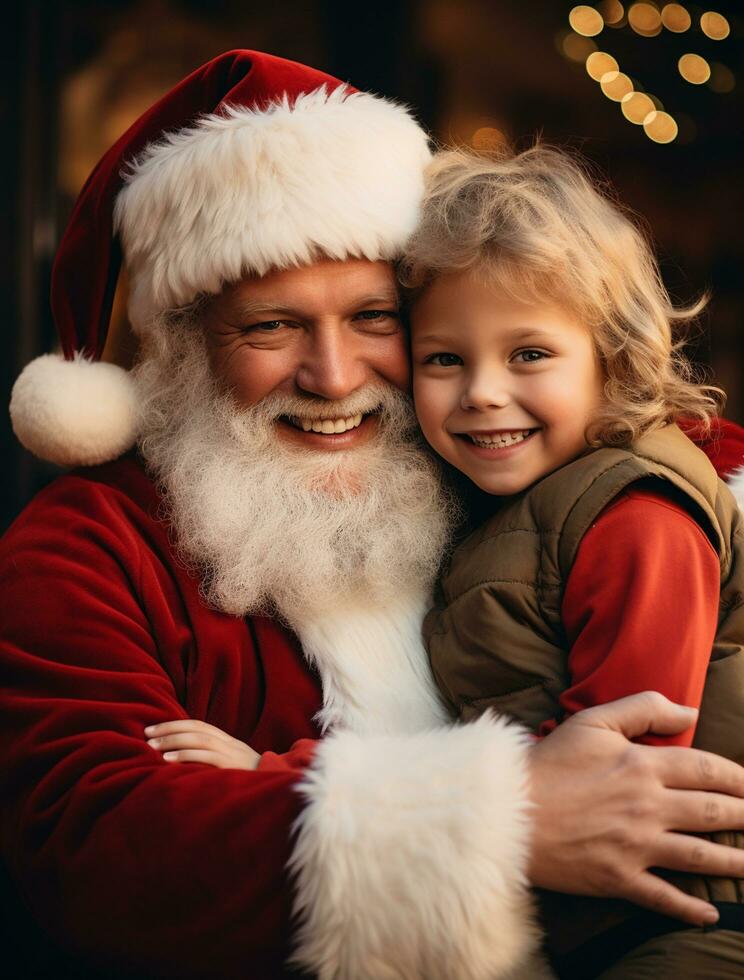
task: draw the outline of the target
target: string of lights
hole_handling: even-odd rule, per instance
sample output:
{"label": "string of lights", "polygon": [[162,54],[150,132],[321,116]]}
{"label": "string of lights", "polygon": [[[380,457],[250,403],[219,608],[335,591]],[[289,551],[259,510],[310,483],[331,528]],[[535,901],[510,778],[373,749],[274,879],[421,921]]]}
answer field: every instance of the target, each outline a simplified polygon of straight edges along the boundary
{"label": "string of lights", "polygon": [[[627,121],[642,128],[646,136],[655,143],[666,144],[673,142],[679,135],[678,120],[666,110],[658,96],[642,90],[640,83],[621,70],[618,60],[605,50],[601,50],[595,40],[607,27],[617,31],[627,29],[644,38],[658,37],[664,30],[681,35],[690,32],[690,49],[695,47],[695,36],[698,31],[708,40],[719,42],[726,40],[731,34],[731,25],[723,14],[713,11],[706,11],[694,17],[686,7],[678,3],[657,4],[649,2],[635,2],[626,6],[618,0],[604,0],[595,6],[575,5],[568,14],[569,31],[560,37],[560,49],[565,57],[576,63],[583,63],[589,76],[597,82],[602,93],[610,100],[619,104],[622,114]],[[676,66],[680,76],[689,84],[699,86],[706,85],[715,93],[727,93],[735,87],[736,79],[732,70],[721,62],[711,62],[692,49],[679,56]]]}

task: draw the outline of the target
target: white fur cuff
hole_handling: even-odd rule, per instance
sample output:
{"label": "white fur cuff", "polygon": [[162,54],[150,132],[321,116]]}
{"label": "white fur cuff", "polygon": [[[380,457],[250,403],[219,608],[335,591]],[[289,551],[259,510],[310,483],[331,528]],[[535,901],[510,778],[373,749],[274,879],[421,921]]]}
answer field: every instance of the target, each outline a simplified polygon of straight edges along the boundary
{"label": "white fur cuff", "polygon": [[313,766],[299,788],[308,802],[298,822],[298,837],[290,865],[296,877],[296,911],[299,921],[295,962],[326,980],[490,980],[504,976],[528,954],[535,935],[525,883],[528,837],[526,740],[522,730],[486,714],[473,724],[405,736],[362,737],[348,732],[331,735],[320,746]]}

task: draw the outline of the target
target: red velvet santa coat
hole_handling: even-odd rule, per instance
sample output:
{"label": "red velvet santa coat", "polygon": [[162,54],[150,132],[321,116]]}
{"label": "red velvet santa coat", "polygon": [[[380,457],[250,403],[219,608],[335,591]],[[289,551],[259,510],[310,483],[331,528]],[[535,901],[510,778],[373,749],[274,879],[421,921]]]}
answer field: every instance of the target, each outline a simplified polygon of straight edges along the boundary
{"label": "red velvet santa coat", "polygon": [[[520,732],[489,718],[459,729],[443,728],[425,681],[390,664],[375,673],[375,650],[356,649],[343,623],[317,624],[304,640],[320,671],[308,667],[295,637],[267,618],[244,620],[210,610],[199,597],[198,585],[172,551],[153,485],[133,457],[61,478],[40,494],[13,525],[0,546],[2,832],[3,856],[32,908],[50,932],[89,960],[117,966],[129,975],[279,978],[293,946],[301,965],[325,977],[495,978],[522,958],[534,937],[522,889],[527,835],[524,740]],[[142,729],[151,723],[182,717],[204,719],[262,751],[286,751],[298,737],[316,737],[323,692],[347,730],[324,739],[308,771],[230,771],[197,764],[169,764],[146,744]],[[324,628],[340,641],[339,664],[371,662],[368,673],[346,675],[324,657]],[[419,607],[394,633],[418,644]],[[384,648],[388,640],[369,623],[361,625],[372,647]]]}

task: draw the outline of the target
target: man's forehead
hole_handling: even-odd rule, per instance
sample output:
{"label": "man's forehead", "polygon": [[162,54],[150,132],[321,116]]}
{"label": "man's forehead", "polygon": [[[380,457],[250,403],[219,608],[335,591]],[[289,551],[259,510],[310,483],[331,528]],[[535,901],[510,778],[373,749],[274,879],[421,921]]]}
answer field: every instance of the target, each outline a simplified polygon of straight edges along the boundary
{"label": "man's forehead", "polygon": [[398,291],[393,269],[390,263],[361,260],[331,261],[325,260],[305,266],[271,272],[262,277],[249,277],[228,286],[217,300],[218,305],[245,313],[269,310],[279,313],[296,312],[300,309],[315,312],[357,305],[397,303]]}

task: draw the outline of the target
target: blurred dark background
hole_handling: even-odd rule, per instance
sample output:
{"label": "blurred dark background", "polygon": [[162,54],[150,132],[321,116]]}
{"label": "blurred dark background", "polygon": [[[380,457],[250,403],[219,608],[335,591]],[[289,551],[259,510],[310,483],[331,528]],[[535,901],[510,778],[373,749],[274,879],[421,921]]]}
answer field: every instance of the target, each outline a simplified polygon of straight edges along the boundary
{"label": "blurred dark background", "polygon": [[[364,5],[332,0],[276,0],[270,4],[239,0],[34,0],[7,8],[0,103],[8,147],[2,157],[2,287],[7,341],[2,366],[2,398],[6,406],[14,378],[28,360],[56,344],[48,303],[49,274],[55,247],[79,188],[102,153],[143,110],[184,75],[218,53],[235,47],[258,48],[311,64],[363,87],[411,103],[438,140],[470,143],[486,149],[504,139],[524,147],[536,136],[579,149],[608,177],[628,206],[644,216],[659,251],[665,280],[675,300],[684,304],[710,288],[713,298],[690,347],[694,356],[730,394],[726,416],[744,422],[744,388],[739,377],[744,359],[742,257],[742,120],[744,12],[735,0],[713,0],[712,5],[603,1],[588,7],[550,0],[382,0]],[[56,472],[19,449],[3,408],[0,435],[4,454],[0,530]]]}

